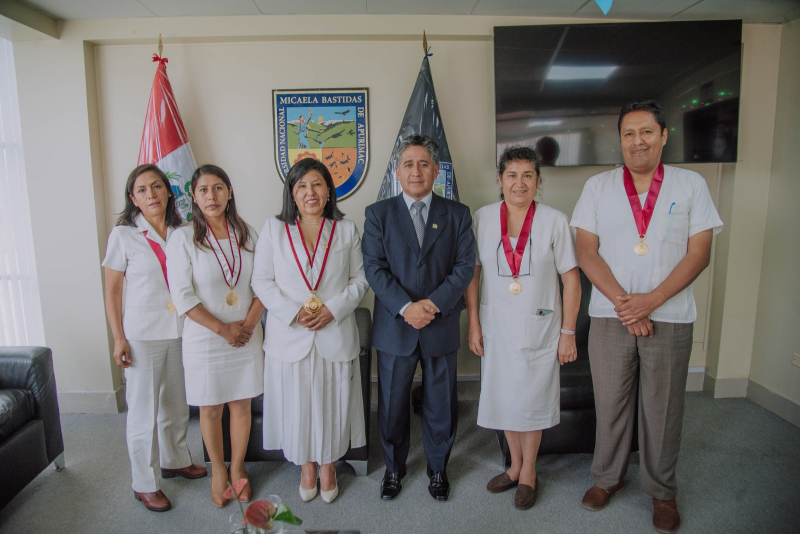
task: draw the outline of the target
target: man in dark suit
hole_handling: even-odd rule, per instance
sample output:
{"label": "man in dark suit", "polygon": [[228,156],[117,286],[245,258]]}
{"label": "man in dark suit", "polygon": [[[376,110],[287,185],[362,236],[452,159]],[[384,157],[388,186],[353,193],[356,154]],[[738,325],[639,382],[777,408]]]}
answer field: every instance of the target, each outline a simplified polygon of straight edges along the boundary
{"label": "man in dark suit", "polygon": [[378,352],[377,362],[379,383],[378,424],[385,457],[386,469],[381,486],[381,499],[390,500],[400,492],[410,445],[409,397],[415,371],[419,361],[423,372],[422,432],[424,449],[428,465],[429,491],[435,500],[445,501],[449,494],[449,484],[445,469],[455,437],[457,425],[456,367],[460,338],[460,313],[465,307],[463,295],[474,274],[475,260],[475,243],[469,209],[464,205],[433,194],[433,184],[439,172],[438,146],[427,136],[412,135],[399,144],[394,153],[397,176],[404,194],[367,206],[362,247],[366,277],[375,293],[373,332],[373,343]]}

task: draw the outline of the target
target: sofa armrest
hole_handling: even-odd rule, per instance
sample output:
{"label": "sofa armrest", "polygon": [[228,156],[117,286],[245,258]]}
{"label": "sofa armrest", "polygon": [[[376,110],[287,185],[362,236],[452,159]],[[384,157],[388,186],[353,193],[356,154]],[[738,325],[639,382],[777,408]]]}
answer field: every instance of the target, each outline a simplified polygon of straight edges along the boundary
{"label": "sofa armrest", "polygon": [[63,438],[61,428],[56,385],[51,350],[45,347],[0,347],[0,389],[25,389],[31,391],[35,401],[35,417],[41,419],[44,424],[46,446],[48,461],[51,462],[64,451]]}
{"label": "sofa armrest", "polygon": [[372,322],[370,312],[367,308],[360,307],[355,309],[354,313],[356,321],[359,337],[360,348],[371,351],[372,345]]}

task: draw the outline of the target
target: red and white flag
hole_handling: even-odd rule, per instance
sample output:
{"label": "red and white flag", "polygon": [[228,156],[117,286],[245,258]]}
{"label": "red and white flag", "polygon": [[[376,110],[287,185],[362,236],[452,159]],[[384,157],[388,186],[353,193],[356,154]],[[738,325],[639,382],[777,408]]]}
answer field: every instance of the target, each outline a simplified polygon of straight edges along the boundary
{"label": "red and white flag", "polygon": [[176,199],[176,206],[182,218],[187,221],[191,220],[190,179],[196,167],[195,160],[166,70],[167,59],[154,54],[152,60],[158,64],[150,95],[137,165],[154,163],[167,175]]}

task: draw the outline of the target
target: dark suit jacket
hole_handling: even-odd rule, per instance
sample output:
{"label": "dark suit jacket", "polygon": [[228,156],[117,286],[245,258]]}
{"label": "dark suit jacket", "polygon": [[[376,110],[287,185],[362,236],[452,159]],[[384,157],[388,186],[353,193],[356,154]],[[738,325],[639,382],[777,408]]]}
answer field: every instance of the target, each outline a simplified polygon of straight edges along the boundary
{"label": "dark suit jacket", "polygon": [[[419,342],[425,356],[439,356],[457,351],[460,345],[459,319],[461,310],[465,308],[464,292],[474,276],[476,247],[469,208],[463,204],[433,195],[427,219],[424,243],[420,249],[409,210],[402,195],[378,202],[367,207],[362,250],[366,277],[375,294],[373,325],[373,344],[377,350],[401,356],[411,355]],[[440,311],[429,325],[419,330],[409,325],[399,313],[403,305],[426,298],[430,299]]]}

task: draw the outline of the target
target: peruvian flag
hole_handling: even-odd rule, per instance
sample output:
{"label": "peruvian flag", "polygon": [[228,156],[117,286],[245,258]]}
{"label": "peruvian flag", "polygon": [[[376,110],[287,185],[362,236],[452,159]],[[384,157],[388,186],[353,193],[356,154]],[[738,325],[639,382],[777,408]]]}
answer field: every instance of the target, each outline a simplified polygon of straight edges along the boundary
{"label": "peruvian flag", "polygon": [[154,163],[167,175],[175,196],[177,208],[182,218],[187,221],[191,220],[190,181],[196,166],[194,157],[166,70],[167,58],[162,58],[153,53],[153,61],[158,64],[149,99],[138,160],[138,165]]}

